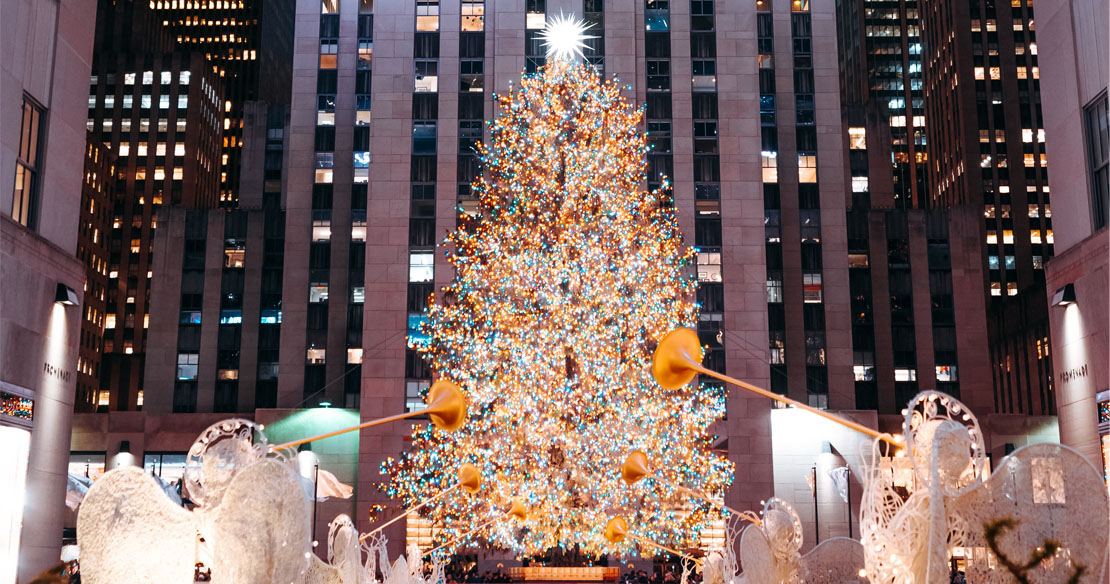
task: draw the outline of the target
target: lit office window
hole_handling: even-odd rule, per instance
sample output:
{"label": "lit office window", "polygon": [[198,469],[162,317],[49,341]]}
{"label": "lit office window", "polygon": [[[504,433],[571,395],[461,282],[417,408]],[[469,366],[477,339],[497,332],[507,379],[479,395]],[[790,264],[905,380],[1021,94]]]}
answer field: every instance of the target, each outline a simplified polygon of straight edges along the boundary
{"label": "lit office window", "polygon": [[199,355],[195,353],[179,353],[177,357],[177,380],[195,380],[197,376],[197,372],[199,360]]}
{"label": "lit office window", "polygon": [[326,360],[326,349],[318,349],[314,347],[309,347],[306,352],[306,364],[325,364]]}
{"label": "lit office window", "polygon": [[798,161],[799,183],[813,183],[817,182],[817,167],[815,155],[810,155],[798,154]]}
{"label": "lit office window", "polygon": [[434,32],[439,30],[439,4],[438,0],[417,0],[416,4],[416,30],[422,32]]}
{"label": "lit office window", "polygon": [[865,128],[859,127],[851,127],[848,129],[849,133],[849,148],[853,150],[859,150],[866,149],[866,132]]}
{"label": "lit office window", "polygon": [[309,303],[322,303],[328,301],[329,292],[329,288],[327,284],[313,283],[315,284],[310,284],[309,291]]}
{"label": "lit office window", "polygon": [[410,254],[410,261],[409,282],[429,282],[433,280],[434,276],[434,254],[430,251],[415,251]]}
{"label": "lit office window", "polygon": [[461,5],[461,31],[466,32],[484,30],[484,0],[462,0]]}
{"label": "lit office window", "polygon": [[713,252],[711,253],[703,252],[697,254],[697,269],[699,282],[722,282],[721,269],[721,256],[720,252]]}
{"label": "lit office window", "polygon": [[819,303],[823,302],[823,290],[822,275],[819,273],[807,273],[803,275],[803,301],[806,303]]}

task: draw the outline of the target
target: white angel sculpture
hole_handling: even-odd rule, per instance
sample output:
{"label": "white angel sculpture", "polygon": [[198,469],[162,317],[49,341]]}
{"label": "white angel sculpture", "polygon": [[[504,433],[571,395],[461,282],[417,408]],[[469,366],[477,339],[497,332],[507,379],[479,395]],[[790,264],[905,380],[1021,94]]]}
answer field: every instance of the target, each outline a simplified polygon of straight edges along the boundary
{"label": "white angel sculpture", "polygon": [[959,400],[937,391],[918,393],[905,412],[904,431],[906,453],[912,464],[916,490],[905,500],[881,470],[880,441],[873,444],[871,462],[865,476],[861,515],[861,532],[868,577],[873,584],[947,584],[950,580],[950,559],[956,547],[965,551],[967,581],[988,584],[1013,582],[1017,572],[1037,583],[1067,582],[1078,570],[1098,582],[1105,570],[1110,523],[1107,488],[1096,470],[1077,452],[1059,444],[1035,444],[1020,448],[1003,459],[990,477],[985,477],[986,459],[983,437],[975,416]]}
{"label": "white angel sculpture", "polygon": [[[741,534],[739,550],[744,572],[731,582],[738,584],[839,584],[865,581],[858,575],[863,565],[863,551],[858,541],[846,538],[833,538],[823,541],[807,554],[799,554],[803,541],[802,523],[793,507],[785,500],[773,498],[766,502],[759,523],[748,525]],[[735,522],[730,522],[728,542],[722,556],[725,565],[735,571],[735,558],[731,553]]]}
{"label": "white angel sculpture", "polygon": [[143,583],[155,581],[173,584],[192,584],[198,558],[209,558],[214,583],[299,583],[310,561],[309,504],[288,460],[268,455],[268,444],[260,426],[248,420],[234,419],[217,422],[200,435],[188,452],[184,482],[196,509],[189,511],[171,502],[155,480],[138,468],[127,467],[109,471],[93,484],[79,509],[77,527],[79,544],[82,548],[82,579],[89,583]]}

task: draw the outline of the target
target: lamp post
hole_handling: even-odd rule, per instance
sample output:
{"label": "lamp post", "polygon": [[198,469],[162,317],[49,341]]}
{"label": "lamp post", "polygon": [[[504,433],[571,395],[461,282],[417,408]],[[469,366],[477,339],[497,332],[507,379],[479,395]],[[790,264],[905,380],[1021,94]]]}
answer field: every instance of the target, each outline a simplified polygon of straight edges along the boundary
{"label": "lamp post", "polygon": [[815,530],[814,545],[820,544],[819,525],[818,489],[817,480],[818,482],[817,467],[815,463],[811,468],[813,480],[813,488],[812,488],[814,508]]}
{"label": "lamp post", "polygon": [[315,458],[314,467],[314,478],[313,501],[312,526],[312,541],[314,545],[316,542],[316,533],[318,494],[319,458]]}
{"label": "lamp post", "polygon": [[846,485],[847,493],[848,515],[848,520],[849,538],[853,538],[853,528],[852,517],[853,513],[852,508],[851,479],[851,475],[850,466],[846,464],[845,466],[846,470]]}

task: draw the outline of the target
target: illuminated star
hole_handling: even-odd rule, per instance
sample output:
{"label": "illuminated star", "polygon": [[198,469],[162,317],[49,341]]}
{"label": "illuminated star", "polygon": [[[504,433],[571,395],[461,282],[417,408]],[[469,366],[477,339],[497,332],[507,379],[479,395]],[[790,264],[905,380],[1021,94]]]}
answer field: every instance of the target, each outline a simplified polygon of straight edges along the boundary
{"label": "illuminated star", "polygon": [[574,18],[573,14],[569,15],[561,15],[553,18],[539,36],[546,48],[546,53],[549,58],[570,60],[583,56],[582,49],[589,47],[583,41],[587,39],[592,39],[597,37],[584,34],[591,25],[582,20]]}

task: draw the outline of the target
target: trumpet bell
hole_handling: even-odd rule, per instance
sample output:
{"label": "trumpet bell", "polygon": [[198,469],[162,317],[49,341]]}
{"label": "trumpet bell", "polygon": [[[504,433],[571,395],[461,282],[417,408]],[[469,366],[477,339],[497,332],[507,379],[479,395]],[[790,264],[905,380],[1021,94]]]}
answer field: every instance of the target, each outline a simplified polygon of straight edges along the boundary
{"label": "trumpet bell", "polygon": [[448,431],[455,431],[465,422],[467,411],[466,396],[455,383],[444,380],[439,380],[433,384],[429,391],[427,400],[428,406],[424,412],[431,418],[434,425],[441,430]]}
{"label": "trumpet bell", "polygon": [[631,452],[622,466],[622,478],[627,484],[631,485],[650,473],[647,456],[643,451],[637,449]]}
{"label": "trumpet bell", "polygon": [[460,464],[458,472],[459,484],[467,491],[471,493],[475,493],[481,488],[482,477],[478,468],[471,464],[467,463]]}
{"label": "trumpet bell", "polygon": [[686,328],[678,328],[666,334],[657,346],[653,356],[652,369],[652,374],[657,383],[665,389],[672,390],[678,389],[688,384],[693,380],[697,373],[691,364],[700,364],[702,357],[702,349],[697,335],[693,330]]}
{"label": "trumpet bell", "polygon": [[610,519],[606,525],[605,536],[609,542],[614,544],[619,543],[626,538],[628,530],[628,526],[626,521],[623,517],[617,516]]}
{"label": "trumpet bell", "polygon": [[518,497],[513,497],[510,509],[508,514],[513,516],[523,521],[527,518],[527,510],[522,500]]}

